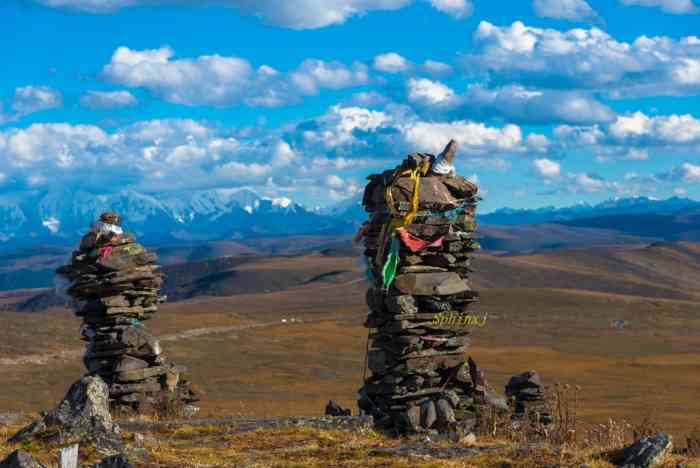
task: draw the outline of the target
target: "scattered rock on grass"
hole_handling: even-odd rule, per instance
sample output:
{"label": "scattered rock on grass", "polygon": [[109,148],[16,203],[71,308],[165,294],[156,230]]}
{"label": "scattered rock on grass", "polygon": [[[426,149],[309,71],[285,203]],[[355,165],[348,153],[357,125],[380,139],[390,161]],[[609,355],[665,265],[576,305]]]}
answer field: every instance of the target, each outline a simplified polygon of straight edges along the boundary
{"label": "scattered rock on grass", "polygon": [[334,401],[330,400],[326,406],[325,411],[325,416],[351,416],[351,410],[344,408]]}
{"label": "scattered rock on grass", "polygon": [[106,458],[99,463],[95,464],[92,468],[133,468],[133,465],[131,464],[126,456],[122,454],[117,455]]}
{"label": "scattered rock on grass", "polygon": [[18,412],[5,412],[0,414],[0,426],[14,424],[22,418],[22,414]]}
{"label": "scattered rock on grass", "polygon": [[25,451],[21,450],[17,450],[12,453],[4,460],[0,462],[0,468],[45,468],[44,465],[35,460],[32,455]]}
{"label": "scattered rock on grass", "polygon": [[663,433],[650,437],[645,437],[624,449],[617,461],[617,465],[621,468],[650,468],[659,465],[663,460],[673,449],[672,439],[670,435]]}

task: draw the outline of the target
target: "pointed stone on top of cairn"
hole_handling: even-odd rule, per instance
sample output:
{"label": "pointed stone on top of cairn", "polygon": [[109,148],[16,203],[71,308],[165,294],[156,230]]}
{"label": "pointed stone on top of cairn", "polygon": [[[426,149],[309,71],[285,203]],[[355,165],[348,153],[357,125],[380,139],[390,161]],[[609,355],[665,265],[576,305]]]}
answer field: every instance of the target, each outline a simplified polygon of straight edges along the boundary
{"label": "pointed stone on top of cairn", "polygon": [[456,173],[454,165],[458,144],[452,139],[439,156],[420,153],[410,154],[397,168],[369,176],[362,203],[371,217],[361,230],[372,283],[367,293],[367,302],[370,309],[365,325],[370,330],[367,363],[372,375],[366,376],[358,403],[361,410],[373,416],[379,425],[405,434],[435,430],[447,436],[472,431],[476,426],[481,406],[490,403],[483,398],[484,375],[477,372],[474,383],[466,355],[470,342],[471,328],[485,326],[486,316],[472,312],[470,306],[478,300],[478,294],[469,287],[470,255],[477,248],[475,214],[478,188],[475,184]]}
{"label": "pointed stone on top of cairn", "polygon": [[142,412],[148,406],[154,409],[166,404],[168,408],[177,408],[179,404],[188,404],[198,400],[188,381],[182,379],[178,368],[167,363],[158,340],[145,330],[143,323],[157,313],[157,304],[165,300],[159,293],[163,282],[163,274],[155,263],[158,257],[137,243],[133,235],[123,230],[121,216],[113,212],[103,213],[81,240],[78,250],[73,252],[70,264],[59,268],[56,272],[69,280],[70,284],[66,292],[73,298],[77,316],[82,318],[83,324],[81,331],[82,339],[88,343],[83,361],[89,373],[100,376],[109,388],[109,398],[111,407]]}

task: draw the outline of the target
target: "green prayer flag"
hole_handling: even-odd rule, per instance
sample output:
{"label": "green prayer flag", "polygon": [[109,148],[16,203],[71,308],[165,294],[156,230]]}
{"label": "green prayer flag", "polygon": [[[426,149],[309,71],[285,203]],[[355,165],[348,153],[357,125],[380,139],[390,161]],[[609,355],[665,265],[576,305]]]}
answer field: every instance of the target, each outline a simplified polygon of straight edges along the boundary
{"label": "green prayer flag", "polygon": [[383,285],[384,289],[388,289],[394,281],[396,275],[399,262],[399,243],[397,238],[393,236],[387,258],[382,270]]}

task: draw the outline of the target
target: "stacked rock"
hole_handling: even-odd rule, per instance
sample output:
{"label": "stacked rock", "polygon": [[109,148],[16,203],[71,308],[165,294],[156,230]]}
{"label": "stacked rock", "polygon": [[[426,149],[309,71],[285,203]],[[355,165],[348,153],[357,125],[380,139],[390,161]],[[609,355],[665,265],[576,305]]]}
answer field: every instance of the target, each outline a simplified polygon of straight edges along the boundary
{"label": "stacked rock", "polygon": [[157,256],[138,243],[132,235],[123,231],[120,216],[115,213],[104,213],[88,233],[84,235],[77,250],[73,252],[70,264],[59,268],[56,272],[71,282],[66,292],[73,300],[77,316],[83,319],[81,331],[82,339],[88,343],[83,362],[90,373],[100,376],[109,386],[110,402],[113,408],[144,410],[144,405],[157,405],[177,403],[188,404],[198,400],[189,382],[180,378],[180,369],[166,363],[158,340],[145,330],[142,322],[151,318],[157,311],[157,304],[166,299],[158,293],[163,283],[163,275],[156,264]]}
{"label": "stacked rock", "polygon": [[539,374],[535,371],[529,371],[514,376],[510,379],[505,388],[506,396],[514,400],[513,419],[520,420],[527,416],[535,422],[539,422],[545,424],[551,424],[552,418],[547,403],[546,397]]}
{"label": "stacked rock", "polygon": [[451,434],[457,429],[472,430],[478,419],[479,405],[484,405],[484,390],[474,383],[475,364],[471,370],[466,358],[471,327],[484,325],[487,318],[468,312],[468,306],[478,300],[478,294],[470,289],[467,279],[470,271],[470,255],[478,246],[475,237],[475,210],[478,199],[476,185],[462,177],[455,175],[453,160],[458,146],[452,140],[438,157],[428,154],[411,154],[396,169],[369,176],[362,203],[371,217],[361,230],[373,285],[367,291],[367,301],[370,311],[365,326],[370,329],[367,364],[371,372],[360,392],[359,408],[373,415],[378,424],[405,433],[433,430]]}

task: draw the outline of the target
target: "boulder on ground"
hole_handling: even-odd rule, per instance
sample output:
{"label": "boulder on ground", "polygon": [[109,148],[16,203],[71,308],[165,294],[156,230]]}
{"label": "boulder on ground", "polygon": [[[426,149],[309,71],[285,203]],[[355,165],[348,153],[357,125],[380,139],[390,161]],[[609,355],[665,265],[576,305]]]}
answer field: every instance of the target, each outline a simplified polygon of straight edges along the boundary
{"label": "boulder on ground", "polygon": [[625,448],[617,458],[616,463],[620,468],[649,468],[660,465],[666,456],[671,453],[673,446],[671,436],[665,433],[661,433],[652,437],[644,437],[633,444]]}
{"label": "boulder on ground", "polygon": [[64,398],[57,407],[43,414],[43,417],[21,430],[9,440],[13,443],[19,443],[31,439],[37,439],[51,443],[64,443],[80,441],[88,441],[93,442],[100,447],[116,447],[120,445],[119,428],[112,420],[109,410],[109,389],[103,380],[96,376],[86,376],[73,384]]}

